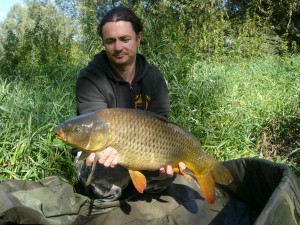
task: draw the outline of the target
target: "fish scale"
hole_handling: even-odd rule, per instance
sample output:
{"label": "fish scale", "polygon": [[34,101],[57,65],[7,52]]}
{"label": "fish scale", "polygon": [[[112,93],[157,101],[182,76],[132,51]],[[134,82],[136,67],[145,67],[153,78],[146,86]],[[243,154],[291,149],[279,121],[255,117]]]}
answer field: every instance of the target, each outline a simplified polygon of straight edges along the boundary
{"label": "fish scale", "polygon": [[[91,113],[72,118],[57,126],[55,130],[59,139],[66,143],[88,152],[95,152],[99,154],[107,147],[113,147],[118,151],[120,164],[129,169],[129,173],[135,186],[139,192],[143,192],[146,184],[146,179],[138,170],[157,170],[163,166],[170,165],[178,172],[184,176],[189,177],[188,175],[178,169],[178,164],[183,161],[189,170],[193,172],[205,198],[209,203],[213,203],[215,198],[215,182],[222,184],[229,184],[232,180],[230,173],[226,167],[202,150],[200,142],[190,133],[185,130],[178,125],[169,121],[163,117],[147,111],[130,109],[104,109]],[[93,169],[90,176],[92,176]]]}
{"label": "fish scale", "polygon": [[[115,114],[116,112],[107,112],[99,116],[107,119],[106,120],[112,121],[108,125],[108,131],[111,137],[113,137],[111,141],[108,145],[113,146],[118,149],[123,149],[119,153],[121,157],[120,163],[127,167],[133,168],[142,166],[146,169],[156,169],[166,164],[164,159],[163,161],[156,160],[156,164],[148,164],[149,168],[145,168],[145,163],[149,160],[153,161],[154,158],[172,158],[173,154],[167,154],[172,151],[167,151],[163,150],[168,148],[166,147],[170,145],[169,149],[174,149],[174,142],[170,142],[171,138],[164,138],[160,137],[159,129],[165,132],[169,130],[163,127],[163,123],[159,123],[159,121],[155,120],[147,120],[147,117],[143,116],[138,117],[131,114],[126,115],[127,120],[123,121],[118,120]],[[144,149],[144,151],[140,152],[140,160],[135,160],[136,156],[136,152],[140,149]],[[127,121],[133,121],[131,126],[123,126],[129,122]],[[136,134],[140,134],[138,133],[143,133],[140,138],[135,138]],[[132,137],[133,141],[131,142],[128,141],[128,137]],[[121,162],[123,158],[127,162]],[[126,153],[124,158],[122,153]],[[143,127],[138,125],[143,124]],[[169,159],[169,164],[172,161]],[[118,142],[118,145],[114,144]]]}

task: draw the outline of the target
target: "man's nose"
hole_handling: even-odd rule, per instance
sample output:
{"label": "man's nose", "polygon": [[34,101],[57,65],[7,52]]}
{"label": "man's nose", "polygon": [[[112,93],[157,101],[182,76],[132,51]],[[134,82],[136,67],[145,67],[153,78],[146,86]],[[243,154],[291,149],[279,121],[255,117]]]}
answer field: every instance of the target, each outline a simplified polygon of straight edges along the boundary
{"label": "man's nose", "polygon": [[115,42],[115,46],[114,47],[116,51],[122,50],[123,46],[122,42],[118,40]]}

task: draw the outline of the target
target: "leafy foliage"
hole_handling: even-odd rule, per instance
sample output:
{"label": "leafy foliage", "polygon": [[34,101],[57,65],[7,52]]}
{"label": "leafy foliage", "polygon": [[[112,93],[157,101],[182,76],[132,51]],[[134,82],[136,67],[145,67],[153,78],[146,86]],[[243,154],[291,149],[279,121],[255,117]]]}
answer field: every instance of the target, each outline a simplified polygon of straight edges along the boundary
{"label": "leafy foliage", "polygon": [[[110,8],[119,5],[124,5],[134,9],[137,14],[142,17],[146,27],[144,36],[150,44],[149,51],[160,47],[154,43],[164,43],[171,47],[176,46],[183,56],[190,55],[194,58],[201,59],[209,57],[218,58],[225,55],[230,57],[235,56],[245,57],[261,55],[266,53],[270,54],[286,52],[287,48],[291,51],[297,52],[299,48],[300,43],[298,39],[299,30],[297,27],[299,5],[296,0],[290,0],[286,3],[269,0],[267,1],[224,1],[192,0],[177,1],[165,0],[163,1],[151,0],[146,1],[142,0],[127,0],[119,1],[97,0],[79,1],[75,0],[69,1],[57,1],[59,7],[69,13],[72,18],[75,14],[80,22],[82,34],[81,35],[83,49],[89,54],[93,54],[101,48],[99,44],[99,38],[96,34],[96,26],[106,11]],[[278,17],[279,16],[284,19],[279,22]]]}
{"label": "leafy foliage", "polygon": [[[70,26],[70,21],[64,16],[59,14],[55,6],[50,1],[40,2],[33,1],[28,3],[27,7],[23,9],[18,4],[13,8],[8,15],[2,27],[3,36],[1,37],[1,41],[3,48],[3,58],[2,64],[6,66],[3,69],[5,73],[11,73],[13,70],[26,68],[28,65],[32,65],[37,68],[36,73],[39,73],[39,65],[49,64],[63,61],[69,59],[71,55],[71,51],[73,31]],[[29,73],[23,73],[24,78],[30,80]]]}
{"label": "leafy foliage", "polygon": [[244,19],[247,14],[253,18],[258,17],[267,22],[273,31],[275,33],[286,41],[288,41],[288,45],[291,49],[295,48],[295,43],[298,47],[299,50],[300,42],[300,4],[298,0],[266,0],[262,1],[254,0],[231,0],[229,1],[225,1],[225,6],[228,10],[228,12],[230,19],[235,18],[239,20]]}

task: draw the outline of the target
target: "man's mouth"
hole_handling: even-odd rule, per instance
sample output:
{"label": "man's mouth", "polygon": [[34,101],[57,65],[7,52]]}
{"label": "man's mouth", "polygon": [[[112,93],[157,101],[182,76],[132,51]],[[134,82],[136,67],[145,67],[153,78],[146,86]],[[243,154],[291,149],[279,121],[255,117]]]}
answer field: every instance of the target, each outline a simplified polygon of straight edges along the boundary
{"label": "man's mouth", "polygon": [[127,55],[126,53],[116,53],[118,54],[113,54],[113,56],[117,58],[121,58]]}

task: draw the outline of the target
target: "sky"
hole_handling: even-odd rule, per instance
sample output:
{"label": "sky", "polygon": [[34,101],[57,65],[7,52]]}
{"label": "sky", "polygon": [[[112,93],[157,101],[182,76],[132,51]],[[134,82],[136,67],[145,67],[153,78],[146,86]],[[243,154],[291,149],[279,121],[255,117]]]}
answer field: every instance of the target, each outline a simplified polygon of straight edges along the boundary
{"label": "sky", "polygon": [[23,5],[23,1],[21,0],[0,0],[0,20],[3,20],[6,16],[10,9],[15,3],[19,3],[19,4]]}

